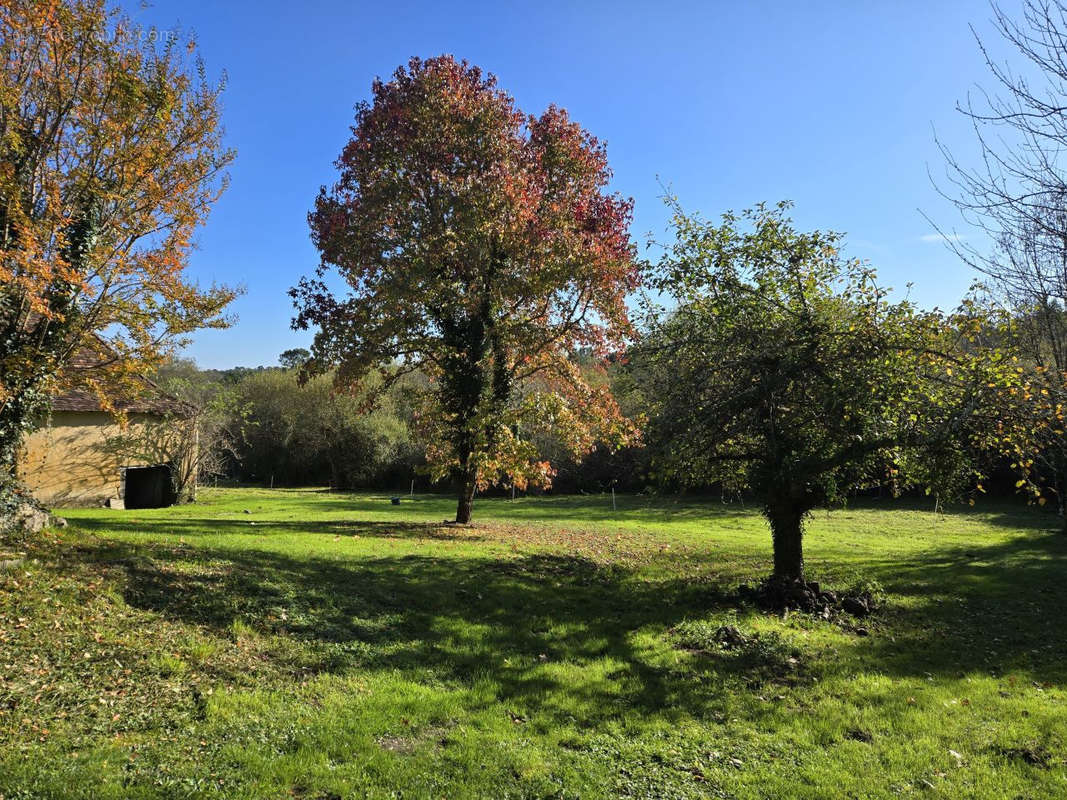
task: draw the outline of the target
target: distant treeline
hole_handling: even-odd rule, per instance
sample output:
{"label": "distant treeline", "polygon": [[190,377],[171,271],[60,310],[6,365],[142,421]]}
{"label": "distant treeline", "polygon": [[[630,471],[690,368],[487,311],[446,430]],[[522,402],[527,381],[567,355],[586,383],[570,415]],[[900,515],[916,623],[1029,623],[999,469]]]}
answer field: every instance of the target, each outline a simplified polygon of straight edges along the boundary
{"label": "distant treeline", "polygon": [[[216,451],[214,458],[204,459],[203,483],[218,479],[287,487],[319,485],[342,489],[372,489],[407,493],[414,481],[416,491],[450,491],[449,482],[433,482],[424,470],[426,444],[415,434],[413,390],[422,378],[412,374],[387,389],[370,408],[366,396],[336,390],[331,376],[319,376],[302,383],[299,379],[300,353],[286,352],[279,367],[239,367],[226,370],[200,369],[190,360],[178,359],[162,371],[160,381],[166,390],[202,409],[200,444]],[[647,446],[635,447],[613,452],[599,446],[580,461],[568,456],[556,442],[537,441],[543,457],[552,463],[556,473],[551,492],[568,493],[609,491],[640,492],[649,486]],[[625,380],[613,381],[625,411],[628,394]],[[491,492],[510,492],[510,487],[498,487]]]}
{"label": "distant treeline", "polygon": [[[419,440],[414,423],[414,390],[422,379],[412,374],[387,389],[370,408],[366,396],[337,391],[329,374],[301,382],[298,377],[302,351],[286,351],[281,360],[282,366],[240,367],[224,370],[200,369],[190,360],[176,359],[159,376],[164,388],[201,409],[200,447],[215,450],[213,457],[203,459],[202,483],[216,479],[282,487],[329,486],[337,490],[366,489],[405,493],[413,486],[417,492],[452,490],[449,481],[434,482],[424,471],[426,442]],[[613,450],[601,444],[580,460],[570,456],[556,441],[537,439],[538,451],[555,469],[551,493],[576,493],[674,491],[680,487],[655,474],[655,455],[664,445],[649,430],[639,445]],[[644,405],[641,365],[632,359],[609,365],[606,375],[624,414],[637,419]],[[1006,462],[984,484],[987,495],[1014,496],[1015,473]],[[688,488],[701,493],[722,493],[718,485]],[[510,486],[490,488],[488,494],[509,494]],[[863,494],[883,495],[887,491],[875,487]]]}

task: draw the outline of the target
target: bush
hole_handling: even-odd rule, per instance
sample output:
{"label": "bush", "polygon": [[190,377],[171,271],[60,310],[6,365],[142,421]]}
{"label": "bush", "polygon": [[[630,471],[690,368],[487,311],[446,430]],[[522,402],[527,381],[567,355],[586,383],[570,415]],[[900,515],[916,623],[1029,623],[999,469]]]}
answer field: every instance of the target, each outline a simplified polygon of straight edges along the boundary
{"label": "bush", "polygon": [[411,479],[422,451],[411,439],[407,422],[398,411],[396,397],[386,396],[377,410],[367,411],[364,397],[335,391],[330,376],[317,377],[300,386],[295,371],[273,369],[252,373],[243,378],[237,388],[238,402],[243,418],[237,449],[237,471],[243,480],[286,485],[328,484],[337,489],[372,488],[396,488]]}

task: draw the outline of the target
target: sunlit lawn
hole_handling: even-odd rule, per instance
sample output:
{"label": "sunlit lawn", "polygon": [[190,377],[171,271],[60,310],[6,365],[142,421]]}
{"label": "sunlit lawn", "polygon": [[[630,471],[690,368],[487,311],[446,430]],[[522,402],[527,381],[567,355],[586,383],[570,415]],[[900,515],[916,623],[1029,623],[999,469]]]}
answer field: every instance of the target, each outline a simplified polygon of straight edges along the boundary
{"label": "sunlit lawn", "polygon": [[[194,505],[153,511],[67,511],[72,527],[44,538],[1,546],[28,556],[0,573],[0,797],[448,798],[915,797],[1049,798],[1067,796],[1067,543],[1047,514],[1009,505],[939,516],[914,504],[873,503],[813,518],[807,544],[810,571],[830,587],[877,581],[887,594],[887,610],[867,621],[770,616],[737,602],[734,591],[769,570],[770,537],[755,510],[711,501],[629,498],[586,497],[480,501],[469,530],[440,526],[455,510],[451,498],[419,497],[394,506],[383,496],[300,491],[216,490]],[[749,644],[724,650],[713,638],[723,624],[737,625]]]}

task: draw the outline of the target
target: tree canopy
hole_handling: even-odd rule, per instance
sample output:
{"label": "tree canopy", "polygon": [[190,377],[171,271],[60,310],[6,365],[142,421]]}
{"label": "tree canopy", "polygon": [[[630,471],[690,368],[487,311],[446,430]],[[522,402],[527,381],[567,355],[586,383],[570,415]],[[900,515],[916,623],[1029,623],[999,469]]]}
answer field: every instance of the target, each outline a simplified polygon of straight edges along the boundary
{"label": "tree canopy", "polygon": [[653,314],[648,337],[635,352],[636,362],[645,370],[653,440],[663,443],[658,469],[685,484],[720,482],[726,487],[751,490],[762,503],[773,532],[776,576],[790,578],[803,577],[802,528],[805,517],[817,505],[838,501],[857,489],[888,484],[899,489],[920,484],[941,495],[960,490],[979,473],[978,453],[1004,444],[996,407],[1006,388],[1017,382],[1016,362],[997,349],[976,347],[989,325],[986,316],[973,304],[952,315],[920,310],[908,300],[892,301],[867,264],[842,257],[839,233],[794,230],[785,204],[724,215],[718,225],[687,215],[675,205],[676,239],[659,262],[652,284],[677,304]]}
{"label": "tree canopy", "polygon": [[286,369],[297,369],[303,366],[310,360],[311,356],[310,351],[304,348],[290,348],[281,353],[278,360],[280,365]]}
{"label": "tree canopy", "polygon": [[[601,358],[633,333],[625,300],[640,278],[628,233],[632,202],[607,191],[610,174],[604,145],[554,105],[538,116],[524,114],[490,74],[444,55],[424,61],[414,58],[388,81],[375,81],[372,102],[359,104],[352,136],[337,162],[339,181],[322,189],[308,220],[322,260],[315,277],[304,278],[292,292],[298,311],[293,325],[316,330],[309,371],[337,367],[338,385],[351,387],[376,368],[388,382],[415,369],[427,375],[423,429],[429,460],[438,473],[454,475],[461,487],[456,520],[468,522],[475,489],[499,481],[548,484],[551,472],[525,434],[544,425],[559,431],[575,452],[589,449],[596,438],[621,439],[627,432],[608,389],[586,380],[573,355],[580,349]],[[347,293],[337,297],[326,279],[335,270],[345,282]]]}

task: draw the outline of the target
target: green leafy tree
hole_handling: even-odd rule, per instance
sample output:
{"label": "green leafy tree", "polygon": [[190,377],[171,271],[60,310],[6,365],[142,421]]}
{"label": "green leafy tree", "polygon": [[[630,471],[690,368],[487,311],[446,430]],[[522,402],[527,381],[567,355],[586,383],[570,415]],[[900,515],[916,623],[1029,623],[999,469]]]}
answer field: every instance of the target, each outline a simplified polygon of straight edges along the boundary
{"label": "green leafy tree", "polygon": [[304,348],[293,348],[283,351],[279,356],[279,364],[286,369],[298,369],[304,366],[310,360],[311,356],[310,352]]}
{"label": "green leafy tree", "polygon": [[751,491],[761,502],[773,536],[775,576],[782,579],[804,578],[803,523],[813,508],[844,499],[851,491],[876,485],[925,486],[941,497],[961,490],[978,475],[978,455],[1004,438],[995,406],[1018,378],[1013,360],[998,351],[980,346],[990,320],[972,303],[953,316],[919,310],[910,301],[891,302],[866,264],[841,257],[838,233],[795,231],[784,203],[775,207],[759,206],[738,216],[727,212],[718,226],[687,215],[675,204],[676,239],[658,265],[653,284],[677,303],[670,311],[656,310],[648,337],[635,352],[653,419],[649,439],[662,443],[658,470],[685,485],[720,482],[728,488]]}
{"label": "green leafy tree", "polygon": [[[310,372],[336,368],[339,384],[352,385],[377,368],[387,384],[414,370],[428,378],[419,420],[434,476],[452,475],[459,487],[456,521],[469,522],[475,490],[495,482],[548,484],[552,474],[528,434],[548,426],[575,452],[587,452],[597,439],[620,441],[627,430],[608,388],[588,382],[573,355],[584,348],[601,358],[632,333],[625,298],[639,280],[628,231],[632,203],[606,191],[610,176],[604,145],[553,105],[538,117],[521,113],[510,96],[477,68],[444,56],[424,61],[415,58],[388,81],[375,81],[372,102],[359,104],[352,138],[337,163],[341,175],[334,186],[323,189],[310,216],[313,239],[322,256],[317,277],[304,279],[292,292],[298,309],[295,328],[316,328]],[[347,285],[347,293],[339,298],[324,278],[335,270]]]}
{"label": "green leafy tree", "polygon": [[396,407],[396,399],[391,393],[381,399],[374,411],[368,413],[365,396],[335,391],[331,375],[318,376],[301,384],[294,372],[273,369],[250,373],[236,387],[232,414],[238,429],[233,453],[245,478],[263,481],[274,479],[278,484],[295,485],[328,482],[334,488],[352,488],[377,485],[401,472],[406,479],[411,473],[411,463],[415,458],[406,421]]}

